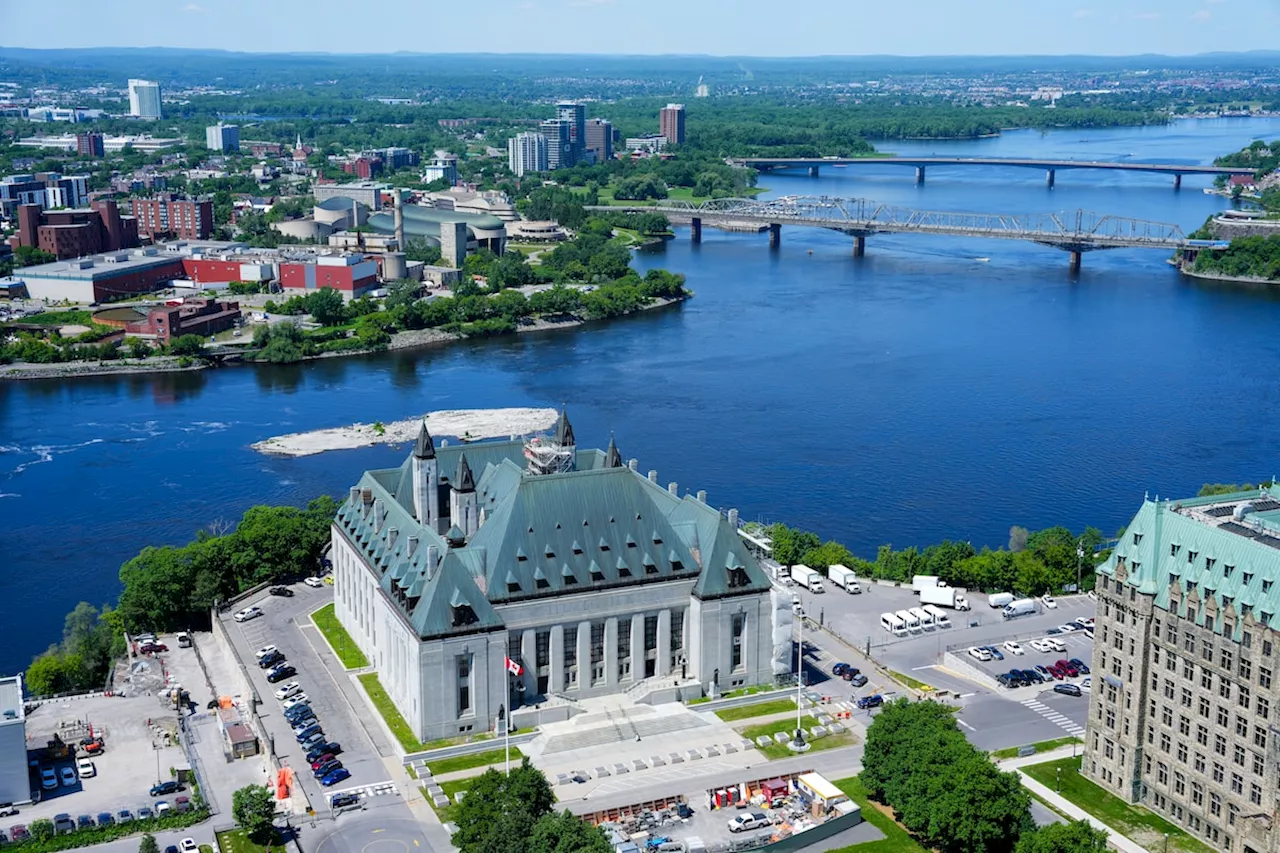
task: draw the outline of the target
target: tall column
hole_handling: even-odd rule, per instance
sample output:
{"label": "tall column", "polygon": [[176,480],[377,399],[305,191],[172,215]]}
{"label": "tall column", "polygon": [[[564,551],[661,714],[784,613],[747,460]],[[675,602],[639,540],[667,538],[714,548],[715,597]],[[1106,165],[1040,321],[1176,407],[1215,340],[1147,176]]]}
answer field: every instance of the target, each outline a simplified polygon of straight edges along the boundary
{"label": "tall column", "polygon": [[1174,174],[1174,190],[1180,190],[1181,186],[1182,178],[1182,174]]}
{"label": "tall column", "polygon": [[549,682],[548,693],[561,693],[564,689],[564,630],[562,625],[555,625],[550,628],[549,647]]}
{"label": "tall column", "polygon": [[577,649],[578,682],[577,686],[580,691],[588,689],[592,684],[591,661],[591,622],[583,621],[578,624]]}
{"label": "tall column", "polygon": [[916,185],[922,185],[925,183],[925,178],[926,170],[924,165],[916,167]]}
{"label": "tall column", "polygon": [[[531,697],[537,695],[538,687],[536,631],[532,629],[527,629],[522,632],[520,645],[521,663],[524,668],[524,673],[518,680],[523,682],[525,689],[523,696]],[[516,696],[523,698],[517,691]]]}
{"label": "tall column", "polygon": [[657,655],[655,671],[656,676],[667,676],[670,672],[671,644],[671,611],[667,609],[659,610],[657,625]]}
{"label": "tall column", "polygon": [[770,248],[777,248],[780,246],[781,234],[781,227],[780,223],[769,223],[769,234]]}
{"label": "tall column", "polygon": [[604,655],[605,683],[610,686],[616,685],[618,681],[618,662],[617,658],[618,636],[618,617],[610,617],[605,621],[604,642]]}
{"label": "tall column", "polygon": [[1073,272],[1079,272],[1082,260],[1082,252],[1078,251],[1070,251],[1070,270]]}
{"label": "tall column", "polygon": [[1046,172],[1046,184],[1048,188],[1054,188],[1056,173],[1054,169],[1048,169]]}
{"label": "tall column", "polygon": [[702,238],[702,219],[699,217],[693,217],[690,222],[691,228],[690,240],[695,243],[700,243]]}
{"label": "tall column", "polygon": [[637,613],[632,615],[631,626],[631,673],[633,682],[639,682],[645,678],[645,671],[644,628],[645,617],[643,613]]}
{"label": "tall column", "polygon": [[813,165],[809,167],[808,173],[810,177],[819,177],[819,165]]}
{"label": "tall column", "polygon": [[863,257],[865,254],[865,244],[866,240],[865,236],[859,235],[854,236],[854,257]]}

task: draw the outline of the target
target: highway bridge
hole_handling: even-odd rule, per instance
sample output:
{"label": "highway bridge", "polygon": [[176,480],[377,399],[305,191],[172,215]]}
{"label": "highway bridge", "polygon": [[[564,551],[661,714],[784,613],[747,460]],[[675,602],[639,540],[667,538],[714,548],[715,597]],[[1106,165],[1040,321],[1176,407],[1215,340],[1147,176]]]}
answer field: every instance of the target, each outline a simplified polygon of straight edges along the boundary
{"label": "highway bridge", "polygon": [[1091,213],[1083,210],[1061,213],[1018,215],[917,210],[856,198],[790,196],[767,201],[735,198],[710,200],[696,205],[681,201],[666,201],[656,205],[600,206],[587,209],[662,214],[674,223],[690,225],[692,241],[700,241],[703,225],[731,230],[769,231],[771,248],[781,245],[781,225],[826,228],[853,236],[855,257],[864,256],[867,236],[880,233],[905,233],[1024,240],[1068,251],[1072,270],[1079,270],[1083,252],[1121,248],[1150,248],[1171,252],[1177,250],[1223,249],[1227,241],[1189,240],[1177,225]]}
{"label": "highway bridge", "polygon": [[1174,189],[1180,189],[1183,175],[1252,175],[1255,171],[1250,168],[1207,165],[1160,164],[1126,161],[1057,160],[1053,159],[984,157],[953,157],[935,156],[921,157],[872,156],[851,158],[731,158],[727,160],[730,165],[748,167],[761,171],[770,171],[786,169],[807,169],[810,175],[816,177],[822,167],[845,167],[879,165],[915,167],[917,184],[924,184],[927,166],[997,166],[1042,169],[1046,172],[1046,183],[1050,188],[1056,184],[1056,171],[1086,169],[1146,173],[1169,174],[1174,176]]}

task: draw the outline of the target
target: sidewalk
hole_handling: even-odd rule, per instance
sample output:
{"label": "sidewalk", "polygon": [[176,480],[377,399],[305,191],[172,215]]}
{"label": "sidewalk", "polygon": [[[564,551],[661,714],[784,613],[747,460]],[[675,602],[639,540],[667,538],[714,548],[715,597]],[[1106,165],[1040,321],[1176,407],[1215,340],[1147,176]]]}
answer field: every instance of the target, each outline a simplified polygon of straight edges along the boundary
{"label": "sidewalk", "polygon": [[1075,820],[1085,819],[1094,827],[1108,833],[1110,845],[1123,853],[1150,853],[1145,848],[1093,817],[1057,793],[1033,779],[1020,769],[1025,766],[1072,757],[1073,751],[1072,747],[1062,747],[1052,751],[1020,758],[1006,759],[996,763],[1000,770],[1013,770],[1017,772],[1024,787],[1062,813]]}

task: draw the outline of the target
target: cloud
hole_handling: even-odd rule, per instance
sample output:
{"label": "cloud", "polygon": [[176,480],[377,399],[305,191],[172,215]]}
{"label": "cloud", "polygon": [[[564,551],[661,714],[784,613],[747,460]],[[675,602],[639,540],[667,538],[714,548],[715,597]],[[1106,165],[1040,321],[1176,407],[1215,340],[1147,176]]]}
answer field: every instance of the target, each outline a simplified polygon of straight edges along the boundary
{"label": "cloud", "polygon": [[1085,8],[1081,8],[1076,10],[1073,15],[1075,19],[1082,19],[1091,17],[1095,14],[1093,10]]}
{"label": "cloud", "polygon": [[204,8],[196,3],[192,2],[182,7],[181,11],[190,14],[198,14],[206,11]]}
{"label": "cloud", "polygon": [[1199,10],[1191,15],[1189,19],[1194,22],[1208,22],[1212,17],[1212,13],[1207,10]]}
{"label": "cloud", "polygon": [[1152,21],[1159,20],[1162,16],[1162,14],[1158,12],[1144,12],[1140,13],[1136,13],[1130,16],[1132,20],[1147,21]]}

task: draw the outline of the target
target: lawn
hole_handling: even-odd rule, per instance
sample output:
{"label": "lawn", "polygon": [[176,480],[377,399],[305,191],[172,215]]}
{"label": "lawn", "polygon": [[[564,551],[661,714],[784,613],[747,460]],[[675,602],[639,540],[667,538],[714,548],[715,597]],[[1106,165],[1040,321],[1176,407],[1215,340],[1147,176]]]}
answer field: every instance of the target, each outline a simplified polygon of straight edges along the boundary
{"label": "lawn", "polygon": [[1061,770],[1061,795],[1066,799],[1112,828],[1150,850],[1163,850],[1165,835],[1168,834],[1168,849],[1185,853],[1212,853],[1212,848],[1189,836],[1182,829],[1139,805],[1130,805],[1079,774],[1082,758],[1077,756],[1023,767],[1022,771],[1051,790],[1058,790],[1058,771]]}
{"label": "lawn", "polygon": [[220,851],[224,853],[288,853],[288,849],[283,839],[276,832],[275,837],[270,845],[262,845],[250,840],[245,830],[241,829],[216,833]]}
{"label": "lawn", "polygon": [[329,603],[312,614],[313,621],[345,668],[352,669],[368,667],[369,663],[366,657],[359,649],[336,617],[334,603]]}
{"label": "lawn", "polygon": [[[709,200],[709,196],[695,196],[691,187],[668,187],[668,197],[664,199],[632,200],[620,200],[613,197],[613,187],[603,187],[598,192],[599,201],[602,205],[621,206],[659,206],[672,201],[681,201],[696,205]],[[765,187],[750,187],[739,191],[738,196],[749,198],[768,191]]]}
{"label": "lawn", "polygon": [[93,325],[91,312],[87,310],[64,310],[45,312],[22,318],[22,322],[44,325],[82,325],[89,326]]}
{"label": "lawn", "polygon": [[[773,736],[775,732],[783,731],[794,732],[794,722],[781,720],[744,727],[738,730],[743,737],[754,742],[757,737],[764,735]],[[809,753],[849,746],[858,742],[855,736],[847,732],[830,735],[809,741],[811,747]],[[792,757],[797,754],[792,752],[787,745],[775,742],[765,747],[755,747],[770,760]],[[820,724],[814,716],[804,716],[801,723],[806,730]],[[789,710],[795,710],[794,702]]]}
{"label": "lawn", "polygon": [[417,740],[406,721],[397,709],[381,684],[375,672],[358,676],[358,680],[363,685],[373,704],[402,748],[407,752],[415,752],[423,750],[427,747]]}
{"label": "lawn", "polygon": [[[776,688],[757,685],[730,691],[722,693],[718,698],[723,699],[755,694],[775,690]],[[704,696],[690,700],[687,704],[692,705],[702,704],[712,701],[711,696]]]}
{"label": "lawn", "polygon": [[716,715],[721,719],[728,722],[766,715],[787,712],[795,712],[796,704],[793,698],[788,697],[716,711]]}
{"label": "lawn", "polygon": [[891,670],[887,670],[888,674],[894,679],[907,686],[918,691],[931,691],[935,689],[933,686],[907,675]]}
{"label": "lawn", "polygon": [[926,849],[917,843],[904,828],[869,801],[861,781],[857,776],[835,781],[834,784],[861,807],[863,819],[877,828],[886,836],[881,840],[847,847],[832,851],[830,853],[925,853]]}
{"label": "lawn", "polygon": [[[1031,744],[1036,753],[1050,752],[1055,749],[1075,743],[1080,744],[1081,739],[1069,736],[1060,738],[1038,742]],[[1015,746],[991,752],[992,758],[1001,759],[1017,757],[1020,747]]]}
{"label": "lawn", "polygon": [[477,777],[475,776],[438,783],[445,794],[449,799],[449,805],[444,807],[436,807],[427,792],[425,786],[422,790],[424,797],[436,812],[442,823],[449,823],[452,819],[452,814],[457,804],[454,799],[454,795],[458,792],[467,790]]}
{"label": "lawn", "polygon": [[[429,761],[427,765],[433,776],[438,776],[454,772],[493,765],[500,767],[504,765],[506,757],[506,751],[503,747],[498,749]],[[510,750],[510,757],[513,763],[518,766],[522,755],[518,747],[513,746]]]}

